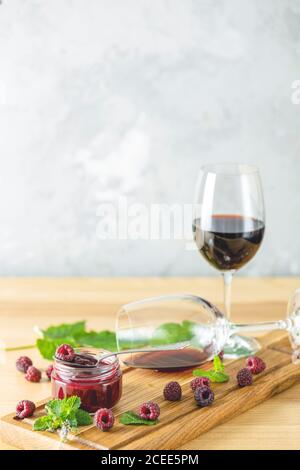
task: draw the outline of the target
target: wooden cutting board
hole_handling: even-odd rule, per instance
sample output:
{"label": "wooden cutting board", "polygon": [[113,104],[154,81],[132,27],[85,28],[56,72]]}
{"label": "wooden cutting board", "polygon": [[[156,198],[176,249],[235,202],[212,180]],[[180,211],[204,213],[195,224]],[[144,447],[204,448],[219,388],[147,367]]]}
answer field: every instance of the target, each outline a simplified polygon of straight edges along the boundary
{"label": "wooden cutting board", "polygon": [[[278,339],[278,333],[271,333],[263,338],[264,347],[258,355],[263,358],[267,365],[266,372],[254,377],[254,382],[252,386],[238,389],[235,378],[237,373],[245,364],[245,359],[230,362],[226,364],[226,371],[230,376],[230,382],[222,384],[213,384],[215,395],[215,401],[212,406],[202,409],[196,406],[190,386],[193,371],[188,371],[177,373],[166,373],[128,368],[124,369],[123,383],[124,387],[122,399],[114,409],[115,417],[126,411],[131,410],[136,411],[140,403],[149,400],[159,403],[161,410],[159,424],[152,426],[125,426],[120,424],[117,417],[114,428],[109,432],[103,433],[93,426],[81,428],[76,434],[72,434],[67,443],[61,443],[56,433],[42,432],[32,432],[32,418],[21,421],[14,420],[14,412],[0,419],[0,423],[3,440],[12,445],[21,449],[71,449],[75,450],[132,449],[176,449],[214,427],[225,422],[290,387],[300,380],[300,367],[292,364],[291,359],[291,351],[287,336]],[[171,380],[176,380],[182,385],[183,397],[180,402],[168,402],[163,399],[162,392],[164,385]],[[35,417],[42,415],[44,405],[49,398],[37,405]],[[203,367],[210,368],[212,364],[207,364]]]}

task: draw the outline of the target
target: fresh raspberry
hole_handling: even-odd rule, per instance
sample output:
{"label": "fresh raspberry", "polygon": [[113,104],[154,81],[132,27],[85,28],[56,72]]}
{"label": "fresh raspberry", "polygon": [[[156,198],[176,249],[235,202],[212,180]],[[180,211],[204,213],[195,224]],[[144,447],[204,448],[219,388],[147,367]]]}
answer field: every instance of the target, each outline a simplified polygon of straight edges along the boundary
{"label": "fresh raspberry", "polygon": [[169,382],[164,388],[163,393],[165,399],[169,401],[176,401],[180,400],[182,395],[182,391],[181,387],[179,383],[175,381],[171,381],[173,382]]}
{"label": "fresh raspberry", "polygon": [[33,364],[31,359],[29,357],[25,356],[22,356],[18,358],[16,362],[16,368],[21,372],[26,373],[28,368]]}
{"label": "fresh raspberry", "polygon": [[248,357],[246,361],[246,367],[250,370],[252,374],[256,375],[262,372],[266,369],[266,365],[264,361],[260,358],[256,356],[250,356],[252,357]]}
{"label": "fresh raspberry", "polygon": [[203,407],[204,407],[208,406],[212,404],[214,400],[214,394],[210,387],[204,386],[203,386],[195,388],[194,397],[196,401],[198,406]]}
{"label": "fresh raspberry", "polygon": [[158,404],[151,401],[144,403],[140,406],[139,412],[139,416],[143,419],[153,421],[157,420],[160,414],[160,408]]}
{"label": "fresh raspberry", "polygon": [[190,384],[192,390],[195,391],[197,387],[200,387],[205,386],[209,388],[211,387],[211,383],[209,378],[205,377],[197,377],[193,379]]}
{"label": "fresh raspberry", "polygon": [[27,370],[26,374],[25,375],[25,379],[31,382],[40,382],[41,378],[41,374],[40,370],[34,367],[35,366],[30,366]]}
{"label": "fresh raspberry", "polygon": [[236,377],[237,379],[238,385],[241,387],[243,387],[251,385],[253,383],[253,379],[251,371],[247,368],[242,368],[238,373]]}
{"label": "fresh raspberry", "polygon": [[36,408],[34,403],[31,401],[27,400],[23,400],[19,402],[16,407],[16,418],[21,419],[23,419],[32,416]]}
{"label": "fresh raspberry", "polygon": [[110,409],[104,408],[98,410],[97,411],[94,416],[94,422],[95,426],[105,432],[109,430],[113,426],[114,422],[114,417],[113,413]]}
{"label": "fresh raspberry", "polygon": [[75,354],[74,350],[70,345],[66,344],[61,344],[56,350],[55,357],[61,361],[72,362],[75,356]]}
{"label": "fresh raspberry", "polygon": [[50,364],[46,370],[45,372],[47,377],[48,377],[49,380],[51,380],[51,376],[53,369],[53,364]]}

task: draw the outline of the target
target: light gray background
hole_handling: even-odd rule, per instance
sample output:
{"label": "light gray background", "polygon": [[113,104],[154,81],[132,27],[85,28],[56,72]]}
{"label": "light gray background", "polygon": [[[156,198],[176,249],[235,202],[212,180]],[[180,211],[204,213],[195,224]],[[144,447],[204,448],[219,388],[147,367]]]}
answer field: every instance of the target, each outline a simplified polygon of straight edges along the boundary
{"label": "light gray background", "polygon": [[102,241],[97,238],[97,209],[103,200],[114,200],[120,195],[128,197],[130,202],[160,203],[191,202],[197,173],[202,163],[228,160],[254,163],[260,166],[265,192],[267,215],[267,235],[257,257],[240,273],[251,275],[299,274],[300,228],[300,106],[291,103],[291,83],[300,77],[300,0],[30,0],[3,0],[0,10],[0,275],[163,275],[210,274],[214,272],[197,253],[185,251],[185,241]]}

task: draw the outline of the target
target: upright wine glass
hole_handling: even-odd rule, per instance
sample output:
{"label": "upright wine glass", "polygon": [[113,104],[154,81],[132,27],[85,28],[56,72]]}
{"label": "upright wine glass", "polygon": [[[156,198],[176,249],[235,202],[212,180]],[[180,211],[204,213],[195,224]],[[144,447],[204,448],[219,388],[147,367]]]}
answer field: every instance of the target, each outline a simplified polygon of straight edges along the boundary
{"label": "upright wine glass", "polygon": [[[200,173],[197,185],[193,227],[194,239],[200,253],[212,266],[222,273],[224,281],[224,309],[228,320],[230,319],[231,305],[231,286],[234,273],[252,259],[258,250],[263,239],[265,228],[265,213],[262,187],[259,172],[256,167],[242,164],[226,163],[222,164],[209,164],[202,167]],[[232,336],[225,347],[225,356],[235,358],[252,354],[260,348],[259,344],[255,339],[239,336]]]}

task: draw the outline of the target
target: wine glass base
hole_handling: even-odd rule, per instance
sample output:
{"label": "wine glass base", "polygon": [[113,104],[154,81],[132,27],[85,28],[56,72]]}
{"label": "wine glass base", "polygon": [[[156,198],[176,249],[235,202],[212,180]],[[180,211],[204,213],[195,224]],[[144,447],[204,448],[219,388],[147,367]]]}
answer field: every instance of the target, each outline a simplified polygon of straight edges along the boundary
{"label": "wine glass base", "polygon": [[261,348],[260,343],[254,338],[236,335],[232,335],[226,345],[223,347],[224,353],[224,359],[235,359],[250,356],[256,354]]}

